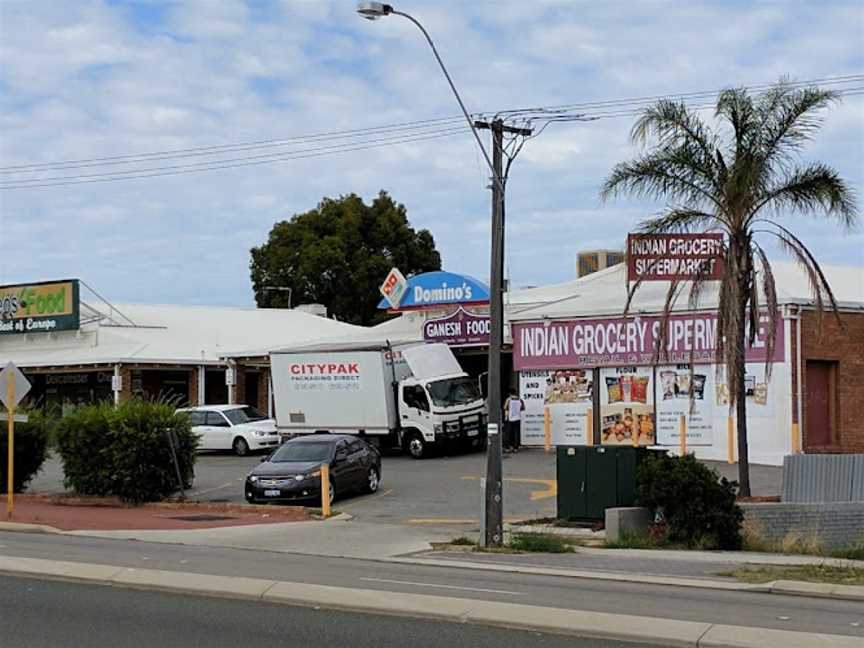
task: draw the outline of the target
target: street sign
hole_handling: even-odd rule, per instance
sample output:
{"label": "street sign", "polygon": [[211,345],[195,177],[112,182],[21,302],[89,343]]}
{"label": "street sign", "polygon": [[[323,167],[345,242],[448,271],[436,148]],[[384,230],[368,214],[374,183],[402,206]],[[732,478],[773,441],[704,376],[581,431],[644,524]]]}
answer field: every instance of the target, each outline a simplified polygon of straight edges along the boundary
{"label": "street sign", "polygon": [[[0,400],[7,409],[12,409],[17,406],[30,390],[31,385],[24,375],[13,363],[9,362],[0,372]],[[10,381],[14,382],[11,394],[9,393],[9,386]]]}
{"label": "street sign", "polygon": [[722,233],[641,234],[630,234],[627,239],[627,282],[650,281],[693,280],[697,278],[714,281],[722,279],[724,271],[724,238]]}
{"label": "street sign", "polygon": [[394,309],[399,307],[407,287],[407,281],[398,268],[394,267],[390,271],[379,289],[381,293],[390,305]]}
{"label": "street sign", "polygon": [[[26,423],[29,419],[28,415],[24,414],[14,414],[13,418],[13,422],[18,423]],[[0,412],[0,421],[5,422],[9,420],[9,416],[8,412]]]}

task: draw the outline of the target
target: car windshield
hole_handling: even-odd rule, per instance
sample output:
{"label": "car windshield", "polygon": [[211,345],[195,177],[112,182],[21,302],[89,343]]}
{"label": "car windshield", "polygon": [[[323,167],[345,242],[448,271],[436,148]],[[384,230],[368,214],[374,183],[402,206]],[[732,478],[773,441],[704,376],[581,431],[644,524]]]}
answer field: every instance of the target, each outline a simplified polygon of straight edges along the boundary
{"label": "car windshield", "polygon": [[240,408],[225,410],[224,413],[225,415],[233,425],[236,425],[268,419],[256,409],[250,406],[246,406]]}
{"label": "car windshield", "polygon": [[431,382],[426,385],[433,402],[436,406],[443,407],[447,407],[466,404],[481,399],[477,384],[470,378],[466,376],[458,378],[447,379]]}
{"label": "car windshield", "polygon": [[271,462],[310,462],[325,461],[330,458],[330,449],[331,445],[326,443],[311,443],[307,442],[299,443],[291,443],[289,442],[282,445],[273,455],[270,459]]}

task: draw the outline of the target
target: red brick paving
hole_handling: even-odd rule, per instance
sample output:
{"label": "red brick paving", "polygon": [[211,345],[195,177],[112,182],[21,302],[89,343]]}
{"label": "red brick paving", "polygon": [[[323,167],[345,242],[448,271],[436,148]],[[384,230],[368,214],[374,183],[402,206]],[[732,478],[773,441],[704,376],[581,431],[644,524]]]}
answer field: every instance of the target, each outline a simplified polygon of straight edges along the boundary
{"label": "red brick paving", "polygon": [[[94,498],[63,500],[59,498],[38,497],[20,495],[15,498],[12,518],[6,516],[5,505],[0,508],[0,522],[9,522],[45,525],[63,530],[167,530],[200,529],[304,521],[313,519],[308,511],[302,507],[222,505],[215,504],[175,503],[152,504],[135,507],[119,505],[111,502],[103,503]],[[227,518],[219,520],[183,520],[177,518],[197,515],[217,516]]]}

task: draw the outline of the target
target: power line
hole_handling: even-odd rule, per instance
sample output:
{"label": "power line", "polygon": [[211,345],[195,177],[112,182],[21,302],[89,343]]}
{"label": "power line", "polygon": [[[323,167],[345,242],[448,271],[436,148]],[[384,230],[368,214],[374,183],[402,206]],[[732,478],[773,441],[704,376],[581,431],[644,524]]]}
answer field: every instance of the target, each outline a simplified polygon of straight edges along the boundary
{"label": "power line", "polygon": [[[96,167],[105,167],[208,156],[222,156],[233,153],[286,147],[292,144],[335,142],[329,145],[230,158],[222,157],[205,161],[125,170],[107,170],[102,173],[26,178],[8,178],[0,187],[9,190],[124,180],[175,175],[300,159],[448,137],[466,129],[455,126],[462,116],[453,116],[369,127],[250,142],[145,153],[73,160],[62,162],[0,167],[0,173],[10,174],[35,173]],[[636,115],[648,104],[664,99],[703,101],[719,96],[720,90],[676,94],[515,109],[498,112],[496,116],[507,116],[512,121],[529,125],[536,121],[544,122],[534,134],[539,135],[550,123],[585,122]],[[792,87],[864,83],[864,75],[845,75],[788,83]],[[859,96],[864,90],[864,86],[838,89],[841,96]],[[701,110],[713,107],[713,103],[689,104],[690,109]],[[773,84],[759,84],[743,88],[752,91],[770,88]],[[370,137],[379,134],[387,134],[382,138]]]}

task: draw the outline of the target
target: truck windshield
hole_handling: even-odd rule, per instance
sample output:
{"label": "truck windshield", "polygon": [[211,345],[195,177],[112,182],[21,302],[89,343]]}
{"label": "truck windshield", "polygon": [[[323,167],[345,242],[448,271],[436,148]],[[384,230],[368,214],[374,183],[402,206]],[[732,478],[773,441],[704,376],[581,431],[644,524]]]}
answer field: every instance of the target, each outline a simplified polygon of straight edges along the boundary
{"label": "truck windshield", "polygon": [[477,384],[470,378],[466,376],[457,378],[447,379],[431,382],[426,385],[434,405],[441,407],[448,407],[466,404],[481,399]]}
{"label": "truck windshield", "polygon": [[224,413],[233,425],[237,425],[262,420],[266,420],[266,417],[253,407],[249,406],[245,406],[240,408],[224,410]]}

